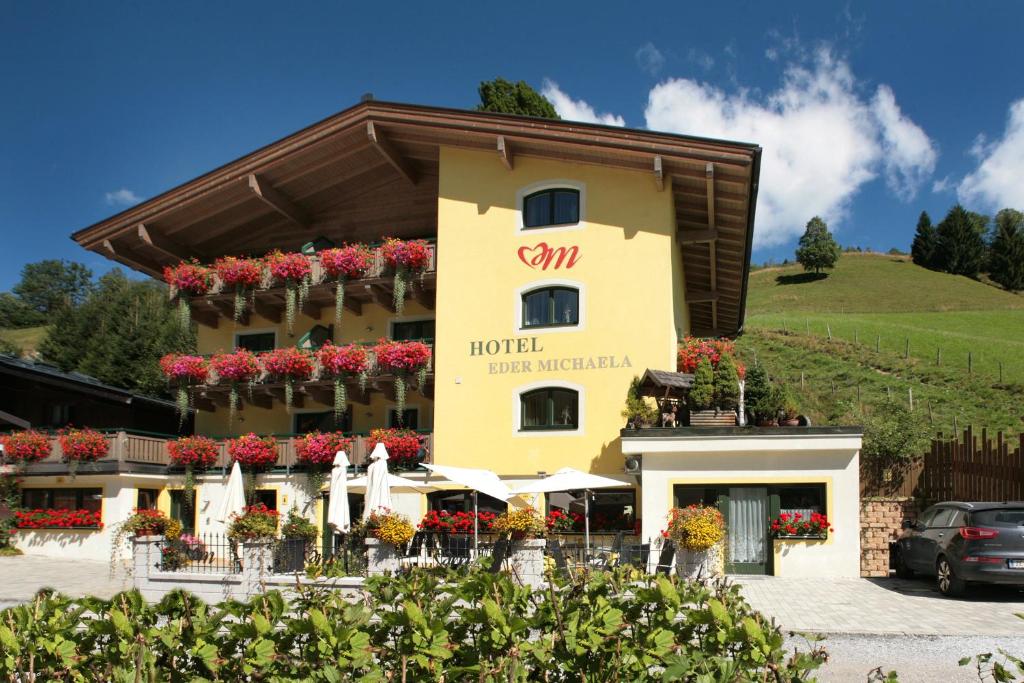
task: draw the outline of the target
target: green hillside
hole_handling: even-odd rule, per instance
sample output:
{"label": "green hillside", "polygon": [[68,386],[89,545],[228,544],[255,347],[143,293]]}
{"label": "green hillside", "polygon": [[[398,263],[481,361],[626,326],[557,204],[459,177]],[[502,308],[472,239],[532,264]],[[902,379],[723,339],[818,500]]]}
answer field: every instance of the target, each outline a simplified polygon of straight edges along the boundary
{"label": "green hillside", "polygon": [[47,325],[29,328],[13,329],[0,328],[0,338],[4,339],[12,343],[16,347],[20,349],[22,354],[31,354],[35,352],[46,335],[48,329]]}
{"label": "green hillside", "polygon": [[1017,433],[1024,430],[1024,297],[966,278],[933,272],[917,266],[904,257],[844,253],[835,271],[820,279],[805,275],[799,266],[762,269],[751,273],[746,330],[738,345],[748,363],[756,354],[774,375],[792,385],[803,398],[804,410],[817,422],[833,422],[855,416],[859,404],[870,408],[889,396],[908,403],[912,392],[916,408],[929,415],[936,430],[951,431],[955,417],[958,428],[970,424]]}

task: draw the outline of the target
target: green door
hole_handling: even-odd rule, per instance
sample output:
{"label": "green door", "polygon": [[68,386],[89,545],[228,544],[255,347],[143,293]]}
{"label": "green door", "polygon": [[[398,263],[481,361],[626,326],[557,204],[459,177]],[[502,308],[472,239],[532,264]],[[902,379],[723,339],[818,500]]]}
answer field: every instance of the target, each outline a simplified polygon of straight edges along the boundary
{"label": "green door", "polygon": [[170,490],[170,517],[178,521],[182,524],[183,533],[195,534],[195,512],[190,505],[186,502],[183,489]]}
{"label": "green door", "polygon": [[767,487],[747,486],[736,486],[723,490],[719,493],[718,504],[725,520],[727,532],[725,572],[732,574],[766,574],[770,565],[772,544],[768,531],[768,522],[770,511],[770,501]]}

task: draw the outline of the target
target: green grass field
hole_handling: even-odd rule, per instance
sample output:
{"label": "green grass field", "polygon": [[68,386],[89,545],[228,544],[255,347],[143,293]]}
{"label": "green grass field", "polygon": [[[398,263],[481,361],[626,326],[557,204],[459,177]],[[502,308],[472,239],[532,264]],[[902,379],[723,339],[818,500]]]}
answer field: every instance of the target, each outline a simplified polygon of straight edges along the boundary
{"label": "green grass field", "polygon": [[[751,273],[746,332],[738,346],[748,362],[757,354],[775,375],[799,389],[808,414],[820,421],[833,422],[857,407],[860,386],[859,403],[871,407],[889,396],[908,403],[912,390],[916,408],[928,412],[937,430],[951,431],[954,416],[959,427],[972,424],[1019,434],[1024,423],[1024,297],[966,278],[933,272],[916,266],[903,256],[845,253],[835,270],[819,280],[805,275],[798,266],[764,269]],[[803,390],[798,387],[803,372]]]}
{"label": "green grass field", "polygon": [[47,326],[36,327],[17,329],[6,329],[0,328],[0,338],[4,338],[12,343],[20,349],[22,354],[27,354],[34,353],[46,335],[48,328]]}

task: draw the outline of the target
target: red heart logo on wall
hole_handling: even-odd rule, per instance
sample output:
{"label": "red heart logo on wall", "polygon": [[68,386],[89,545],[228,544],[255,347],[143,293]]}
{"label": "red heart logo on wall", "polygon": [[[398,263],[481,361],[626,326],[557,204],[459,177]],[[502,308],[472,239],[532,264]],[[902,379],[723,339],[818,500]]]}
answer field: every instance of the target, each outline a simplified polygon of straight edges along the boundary
{"label": "red heart logo on wall", "polygon": [[540,265],[541,270],[546,270],[553,264],[553,269],[560,269],[564,264],[566,269],[572,268],[581,258],[578,246],[552,248],[545,242],[541,242],[532,247],[520,247],[517,252],[519,258],[524,264],[533,269]]}
{"label": "red heart logo on wall", "polygon": [[535,268],[539,263],[543,262],[544,256],[548,249],[547,244],[542,242],[533,247],[520,247],[518,250],[518,257],[523,263],[531,268]]}

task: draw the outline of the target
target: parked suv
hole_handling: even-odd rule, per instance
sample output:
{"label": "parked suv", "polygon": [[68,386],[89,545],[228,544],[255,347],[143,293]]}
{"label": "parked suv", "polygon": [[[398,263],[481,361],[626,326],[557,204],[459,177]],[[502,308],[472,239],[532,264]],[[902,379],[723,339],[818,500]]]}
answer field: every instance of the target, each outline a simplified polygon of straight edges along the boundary
{"label": "parked suv", "polygon": [[944,502],[926,509],[915,521],[904,520],[902,533],[895,545],[894,565],[897,577],[910,578],[916,573],[936,577],[937,586],[942,595],[953,596],[963,594],[968,582],[1003,584],[1024,586],[1024,502],[979,503]]}

